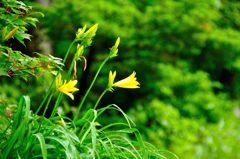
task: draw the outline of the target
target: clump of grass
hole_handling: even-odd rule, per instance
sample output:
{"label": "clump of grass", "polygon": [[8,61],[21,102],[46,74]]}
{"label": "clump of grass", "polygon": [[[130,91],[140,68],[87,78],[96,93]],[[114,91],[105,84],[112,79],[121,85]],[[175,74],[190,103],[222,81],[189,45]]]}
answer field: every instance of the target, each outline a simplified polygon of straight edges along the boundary
{"label": "clump of grass", "polygon": [[[50,119],[43,116],[39,116],[33,113],[30,109],[30,100],[28,96],[25,96],[20,99],[17,109],[12,118],[12,121],[5,130],[1,136],[0,148],[1,152],[0,157],[4,159],[11,158],[66,158],[70,159],[91,158],[148,158],[168,158],[163,156],[161,151],[157,150],[155,147],[148,143],[146,143],[142,140],[140,135],[136,128],[132,127],[132,122],[124,112],[116,105],[110,105],[97,110],[93,109],[89,109],[84,115],[83,117],[74,122],[73,120],[63,116],[57,116]],[[110,123],[104,126],[98,126],[97,121],[106,110],[113,110],[120,111],[126,119],[125,123],[121,122],[117,123]],[[133,134],[136,136],[136,140],[128,138],[128,134]],[[118,127],[117,130],[112,127]]]}

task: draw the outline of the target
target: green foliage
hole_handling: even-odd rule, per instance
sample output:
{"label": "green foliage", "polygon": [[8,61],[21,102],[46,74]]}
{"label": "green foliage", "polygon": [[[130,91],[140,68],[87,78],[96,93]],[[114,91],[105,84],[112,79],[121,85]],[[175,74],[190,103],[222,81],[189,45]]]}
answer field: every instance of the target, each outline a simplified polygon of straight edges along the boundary
{"label": "green foliage", "polygon": [[[145,138],[162,147],[166,147],[183,158],[187,158],[190,156],[194,158],[219,158],[220,154],[225,157],[230,156],[234,158],[240,157],[234,152],[239,148],[234,147],[236,139],[239,138],[238,132],[239,127],[232,122],[239,120],[235,115],[231,108],[234,103],[228,101],[226,95],[221,93],[216,95],[213,90],[221,86],[219,83],[211,81],[207,73],[200,71],[194,73],[190,73],[184,68],[179,69],[170,65],[163,64],[159,64],[160,77],[154,77],[159,79],[157,83],[157,88],[155,84],[154,94],[158,94],[152,97],[150,102],[137,102],[136,104],[137,110],[131,109],[131,116],[138,125],[145,125],[149,128],[147,130],[145,126],[140,127],[140,131],[145,133]],[[222,141],[221,136],[224,136],[232,130],[233,134]],[[155,139],[159,137],[159,141]],[[226,144],[219,144],[223,142]]]}
{"label": "green foliage", "polygon": [[3,0],[1,5],[2,5],[0,12],[1,13],[0,18],[0,24],[1,32],[0,34],[1,38],[1,42],[6,41],[13,37],[23,44],[24,44],[24,39],[26,39],[30,40],[30,35],[26,33],[27,29],[26,27],[30,25],[35,26],[36,26],[37,19],[29,15],[33,14],[31,11],[31,7],[26,5],[20,1],[12,0]]}
{"label": "green foliage", "polygon": [[[221,88],[220,83],[216,82],[212,82],[209,78],[207,73],[200,71],[194,73],[190,73],[183,69],[184,68],[179,69],[170,65],[160,64],[159,67],[160,77],[155,90],[158,98],[162,101],[172,105],[178,109],[182,116],[201,119],[210,122],[215,122],[219,121],[220,116],[227,110],[228,110],[230,106],[230,102],[228,102],[226,96],[223,94],[215,94],[213,90],[217,88]],[[168,73],[171,72],[171,74]]]}
{"label": "green foliage", "polygon": [[[139,103],[137,109],[131,111],[132,116],[137,125],[142,125],[142,127],[140,127],[140,131],[145,133],[144,138],[151,141],[156,145],[162,147],[166,147],[173,152],[174,152],[183,158],[188,158],[188,157],[205,159],[212,158],[231,158],[238,158],[240,157],[237,151],[240,148],[238,144],[239,132],[240,128],[238,124],[233,122],[239,120],[234,115],[232,111],[226,116],[222,116],[220,122],[217,124],[208,124],[200,118],[190,118],[184,117],[180,114],[179,110],[165,102],[161,102],[161,101],[157,99],[153,99],[150,103]],[[148,129],[146,129],[143,125],[147,125]]]}
{"label": "green foliage", "polygon": [[[30,40],[30,36],[27,32],[27,26],[36,26],[36,22],[38,22],[37,18],[32,17],[32,14],[37,14],[31,11],[32,7],[25,5],[23,2],[14,0],[5,0],[1,2],[0,15],[0,30],[1,28],[0,37],[1,37],[0,44],[0,76],[8,76],[10,77],[15,76],[19,76],[27,80],[28,77],[31,76],[41,75],[53,71],[49,68],[59,68],[62,64],[61,59],[50,56],[46,56],[38,54],[41,57],[37,58],[33,58],[23,54],[21,52],[12,50],[7,44],[8,41],[13,38],[17,40],[24,45],[24,40]],[[41,14],[42,13],[36,13]]]}
{"label": "green foliage", "polygon": [[[83,29],[78,29],[75,39],[71,43],[64,57],[63,61],[59,58],[39,54],[39,58],[32,58],[18,51],[14,51],[8,46],[1,45],[1,72],[0,76],[8,76],[13,77],[17,75],[25,79],[29,79],[30,75],[39,76],[42,72],[47,71],[56,75],[49,86],[44,98],[35,112],[32,109],[29,96],[22,96],[17,104],[10,106],[8,102],[0,100],[0,158],[4,159],[11,158],[41,158],[45,159],[50,158],[66,158],[70,159],[91,158],[137,158],[141,159],[150,158],[166,158],[166,156],[173,158],[178,157],[167,151],[160,151],[150,144],[143,141],[140,134],[129,117],[125,114],[121,108],[113,104],[97,109],[98,104],[104,94],[100,96],[94,107],[81,109],[101,70],[107,61],[117,56],[119,41],[119,37],[106,58],[99,67],[89,88],[80,102],[78,110],[73,111],[74,114],[71,118],[61,114],[58,110],[62,101],[64,93],[74,99],[73,93],[79,90],[75,85],[77,84],[76,75],[77,70],[76,64],[81,58],[86,59],[83,55],[84,49],[90,46],[97,30],[97,25],[94,25],[86,31],[86,25]],[[117,111],[124,117],[125,121],[115,122],[110,122],[107,124],[102,124],[99,120],[106,111]],[[21,2],[8,0],[3,4],[11,9],[8,14],[11,14],[13,9],[19,10],[26,5]],[[17,32],[24,38],[22,39],[18,39],[21,43],[25,37],[25,33],[19,32],[17,28],[10,32],[10,35],[4,36],[5,42],[16,36]],[[69,54],[75,45],[77,45],[77,52],[74,56]],[[134,78],[128,79],[128,86],[133,82],[138,83],[133,73]],[[72,58],[69,68],[64,65],[71,55]],[[46,110],[50,111],[50,116],[47,117]],[[52,98],[57,93],[57,99]],[[9,74],[10,68],[13,74]],[[66,68],[66,74],[63,72]],[[65,80],[62,80],[62,74]],[[37,83],[42,86],[43,83]],[[4,73],[8,70],[8,74]],[[44,109],[42,114],[41,109]]]}
{"label": "green foliage", "polygon": [[[206,2],[194,1],[179,1],[171,0],[163,2],[155,0],[148,3],[143,8],[139,8],[130,1],[93,1],[89,2],[81,1],[76,1],[66,2],[59,0],[53,3],[46,11],[47,16],[44,25],[49,31],[48,33],[53,40],[53,46],[59,54],[63,54],[65,51],[62,46],[68,45],[76,28],[86,24],[99,23],[102,30],[99,33],[99,37],[104,37],[105,40],[102,40],[95,46],[96,50],[106,51],[107,47],[103,47],[107,40],[112,41],[118,34],[126,43],[120,47],[123,51],[121,59],[138,58],[135,64],[124,59],[124,67],[129,67],[129,65],[144,65],[150,66],[149,62],[165,61],[174,64],[181,60],[188,64],[191,69],[196,70],[200,69],[208,72],[213,80],[221,81],[225,73],[230,73],[229,82],[224,81],[224,87],[230,92],[233,97],[239,94],[238,76],[239,72],[238,66],[239,60],[238,51],[239,53],[239,31],[233,27],[229,27],[229,25],[221,23],[231,23],[227,20],[230,13],[237,16],[238,5],[233,6],[239,2],[211,1]],[[232,13],[228,7],[234,7],[236,11]],[[64,15],[60,14],[64,9]],[[238,23],[233,21],[232,24]],[[204,66],[200,61],[204,62]],[[121,5],[121,10],[118,9]]]}
{"label": "green foliage", "polygon": [[53,57],[54,56],[48,55],[50,56],[46,56],[39,54],[38,53],[39,57],[37,58],[33,58],[23,54],[22,53],[18,51],[14,51],[6,47],[4,47],[8,50],[8,54],[2,52],[1,62],[0,67],[0,76],[7,76],[11,77],[15,76],[19,76],[27,80],[29,76],[41,76],[47,73],[47,72],[51,72],[55,74],[54,68],[58,68],[58,69],[63,65],[61,61],[61,59]]}
{"label": "green foliage", "polygon": [[[80,118],[75,122],[68,118],[63,116],[59,116],[53,119],[38,116],[30,110],[30,97],[25,96],[20,99],[16,112],[13,115],[12,119],[6,117],[5,125],[8,128],[0,128],[1,137],[0,148],[1,152],[0,157],[4,159],[9,157],[14,158],[45,158],[43,159],[52,158],[62,158],[62,157],[70,159],[87,158],[144,158],[142,157],[165,158],[150,145],[145,145],[136,129],[131,127],[131,124],[126,114],[123,114],[126,118],[127,123],[113,123],[101,127],[96,125],[97,120],[107,109],[115,109],[122,112],[118,106],[110,105],[104,108],[97,110],[90,109]],[[125,134],[136,134],[138,141],[129,140]],[[122,127],[122,129],[114,130],[110,127]],[[6,115],[1,114],[1,118]],[[138,151],[136,148],[137,145]]]}
{"label": "green foliage", "polygon": [[[119,35],[124,43],[120,46],[121,54],[120,59],[108,64],[112,70],[119,69],[118,75],[122,76],[133,66],[137,72],[142,72],[138,77],[142,88],[137,92],[121,92],[113,97],[105,99],[101,104],[107,103],[110,99],[122,105],[128,105],[124,109],[129,109],[137,124],[145,134],[145,138],[164,148],[168,148],[183,158],[238,158],[239,128],[236,124],[239,120],[239,116],[234,115],[233,110],[238,107],[240,90],[239,75],[240,58],[239,53],[240,34],[239,29],[240,6],[238,1],[216,0],[195,0],[191,1],[181,0],[169,0],[165,1],[157,0],[136,1],[132,0],[121,1],[115,0],[104,1],[104,0],[93,1],[73,0],[68,2],[56,0],[48,7],[43,9],[46,14],[46,19],[43,26],[48,29],[48,33],[53,42],[53,46],[62,57],[66,47],[69,43],[77,27],[89,24],[98,23],[100,28],[99,34],[96,36],[98,43],[89,50],[87,55],[93,59],[88,66],[88,73],[91,78],[104,56],[96,52],[105,52],[110,48],[109,43]],[[97,82],[97,88],[91,95],[91,100],[87,103],[91,105],[106,84],[104,75],[108,74],[108,69],[103,69],[103,74]],[[107,122],[110,117],[105,119]]]}

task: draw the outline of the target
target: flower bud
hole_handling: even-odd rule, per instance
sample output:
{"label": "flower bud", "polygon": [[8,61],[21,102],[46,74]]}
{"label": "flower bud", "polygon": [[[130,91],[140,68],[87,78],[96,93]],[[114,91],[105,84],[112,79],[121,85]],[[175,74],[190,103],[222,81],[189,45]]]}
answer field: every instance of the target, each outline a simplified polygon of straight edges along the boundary
{"label": "flower bud", "polygon": [[4,41],[5,39],[6,41],[13,37],[15,33],[16,33],[19,28],[18,26],[16,27],[11,31],[4,37]]}
{"label": "flower bud", "polygon": [[110,50],[110,56],[109,54],[110,58],[112,58],[118,56],[117,52],[118,54],[118,47],[120,43],[120,38],[118,37],[114,45]]}

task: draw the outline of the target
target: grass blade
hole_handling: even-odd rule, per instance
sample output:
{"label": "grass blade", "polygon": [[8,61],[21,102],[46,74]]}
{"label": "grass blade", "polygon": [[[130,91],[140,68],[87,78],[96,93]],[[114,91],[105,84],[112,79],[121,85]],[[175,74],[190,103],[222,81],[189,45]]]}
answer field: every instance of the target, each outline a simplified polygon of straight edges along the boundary
{"label": "grass blade", "polygon": [[40,133],[35,134],[33,135],[36,136],[39,141],[42,153],[42,155],[43,159],[47,159],[47,149],[45,141],[43,135]]}

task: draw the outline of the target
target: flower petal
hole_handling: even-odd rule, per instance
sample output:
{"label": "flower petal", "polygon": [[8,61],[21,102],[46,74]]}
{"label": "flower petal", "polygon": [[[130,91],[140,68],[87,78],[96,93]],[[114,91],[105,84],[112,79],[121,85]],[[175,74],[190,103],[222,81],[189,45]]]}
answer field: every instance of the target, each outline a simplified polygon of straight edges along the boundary
{"label": "flower petal", "polygon": [[74,98],[73,93],[79,90],[79,89],[74,86],[77,84],[77,80],[70,80],[69,82],[65,81],[64,80],[64,84],[58,88],[59,91],[67,95],[73,100],[74,100]]}
{"label": "flower petal", "polygon": [[136,72],[133,72],[131,75],[126,78],[119,81],[113,84],[112,86],[123,88],[129,88],[131,89],[136,88],[140,88],[139,85],[140,85],[139,82],[138,83],[136,76],[135,78]]}

